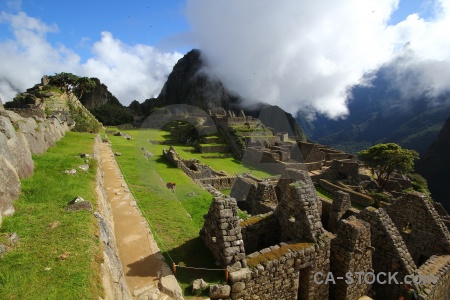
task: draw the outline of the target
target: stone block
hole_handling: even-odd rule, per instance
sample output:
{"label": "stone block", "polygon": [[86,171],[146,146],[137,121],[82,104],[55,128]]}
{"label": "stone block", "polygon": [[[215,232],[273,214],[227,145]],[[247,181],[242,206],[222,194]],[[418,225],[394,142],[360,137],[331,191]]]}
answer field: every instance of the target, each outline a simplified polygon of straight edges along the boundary
{"label": "stone block", "polygon": [[231,287],[228,285],[222,285],[219,284],[215,285],[211,285],[210,287],[210,291],[209,295],[211,299],[225,299],[229,298],[231,290]]}
{"label": "stone block", "polygon": [[[247,268],[243,268],[243,269],[233,272],[232,271],[229,275],[229,278],[231,282],[246,281],[251,279],[251,271]],[[264,270],[264,268],[260,265],[257,266],[261,266],[262,270],[263,272]]]}

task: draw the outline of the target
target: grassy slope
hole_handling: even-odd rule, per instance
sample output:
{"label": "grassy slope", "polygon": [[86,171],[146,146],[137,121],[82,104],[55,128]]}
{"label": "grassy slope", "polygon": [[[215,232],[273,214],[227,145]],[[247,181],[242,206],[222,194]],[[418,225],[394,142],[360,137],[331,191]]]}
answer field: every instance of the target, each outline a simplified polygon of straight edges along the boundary
{"label": "grassy slope", "polygon": [[[180,169],[173,166],[161,157],[163,145],[151,145],[148,141],[148,136],[138,136],[138,131],[126,131],[135,137],[131,142],[121,137],[109,135],[114,151],[121,152],[121,156],[116,157],[123,174],[143,213],[150,224],[154,236],[169,265],[173,262],[191,267],[216,268],[213,258],[199,237],[199,231],[204,223],[203,215],[207,213],[212,199],[211,195],[199,187]],[[193,280],[201,277],[210,282],[224,281],[224,273],[219,271],[208,272],[189,270],[179,268],[177,274],[177,278],[186,294],[190,294],[188,288]],[[164,184],[170,181],[177,182],[177,188],[174,194]],[[144,147],[155,155],[146,161],[140,147]]]}
{"label": "grassy slope", "polygon": [[[252,174],[253,175],[260,178],[266,178],[276,175],[263,171],[259,170],[251,166],[243,164],[239,161],[232,157],[216,159],[210,158],[204,158],[216,155],[219,156],[223,156],[223,153],[200,153],[192,152],[193,147],[174,142],[172,145],[180,156],[185,159],[192,159],[194,158],[199,160],[203,163],[210,165],[214,170],[218,171],[223,170],[232,175],[242,174],[251,170]],[[170,138],[170,133],[156,130],[147,130],[141,132],[138,138],[141,142],[142,146],[153,153],[158,155],[162,154],[162,149],[168,149],[171,145],[152,145],[148,143],[148,139],[155,141],[163,141]],[[138,131],[131,131],[131,134],[136,134]]]}
{"label": "grassy slope", "polygon": [[[16,212],[14,216],[5,218],[0,231],[3,236],[16,231],[21,238],[16,247],[0,260],[0,299],[98,299],[102,294],[99,265],[102,259],[101,248],[98,238],[97,222],[92,213],[87,211],[69,212],[65,210],[69,201],[78,196],[91,201],[95,208],[96,195],[95,190],[95,162],[91,162],[91,169],[86,173],[78,172],[74,175],[68,175],[62,172],[70,168],[76,168],[85,162],[77,154],[82,153],[92,153],[93,135],[68,132],[64,138],[42,155],[34,157],[36,168],[33,176],[22,181],[22,195],[15,204]],[[57,257],[68,251],[70,255],[65,261]],[[48,225],[54,222],[60,222],[54,230]]]}

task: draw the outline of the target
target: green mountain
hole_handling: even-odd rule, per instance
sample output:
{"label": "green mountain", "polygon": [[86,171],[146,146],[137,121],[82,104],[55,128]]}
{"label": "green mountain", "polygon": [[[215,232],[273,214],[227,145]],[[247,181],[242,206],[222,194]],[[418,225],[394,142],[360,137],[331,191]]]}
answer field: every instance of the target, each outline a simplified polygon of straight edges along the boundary
{"label": "green mountain", "polygon": [[[260,118],[265,125],[274,129],[278,132],[286,132],[299,138],[305,140],[305,135],[293,116],[276,106],[269,105],[262,103],[249,107],[244,105],[245,100],[229,92],[220,81],[212,78],[204,71],[205,62],[203,61],[199,50],[193,49],[177,62],[157,98],[147,99],[141,105],[137,101],[130,104],[130,108],[135,116],[139,116],[143,119],[147,117],[154,109],[168,105],[179,104],[185,104],[194,106],[206,111],[221,108],[232,111],[237,115],[241,109],[247,115]],[[285,120],[284,122],[278,120]]]}
{"label": "green mountain", "polygon": [[112,126],[127,123],[131,123],[133,120],[133,116],[132,111],[122,105],[116,97],[109,92],[108,87],[100,82],[100,80],[96,78],[89,78],[96,83],[95,87],[81,96],[80,101],[102,124]]}

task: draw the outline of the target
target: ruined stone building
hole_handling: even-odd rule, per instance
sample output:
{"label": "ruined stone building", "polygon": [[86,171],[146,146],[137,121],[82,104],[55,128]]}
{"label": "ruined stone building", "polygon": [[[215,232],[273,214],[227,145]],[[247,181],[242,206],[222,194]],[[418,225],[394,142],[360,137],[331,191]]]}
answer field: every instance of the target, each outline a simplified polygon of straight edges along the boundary
{"label": "ruined stone building", "polygon": [[[391,179],[389,192],[394,196],[380,208],[371,207],[375,203],[363,190],[373,188],[373,182],[370,177],[361,173],[360,163],[351,155],[313,143],[286,141],[277,136],[278,140],[264,143],[248,143],[241,160],[282,175],[271,179],[259,179],[248,173],[235,177],[215,171],[195,160],[182,160],[173,148],[164,151],[164,156],[200,184],[213,186],[219,190],[233,186],[230,197],[219,194],[213,200],[200,233],[202,239],[218,263],[229,270],[230,299],[358,299],[364,296],[385,300],[398,299],[405,276],[416,277],[420,275],[433,276],[437,281],[415,282],[413,287],[422,299],[450,299],[450,217],[440,204],[433,203],[423,194],[401,192],[412,183],[401,175]],[[227,126],[232,122],[255,122],[259,120],[224,112],[216,117]],[[335,195],[333,201],[318,196],[314,184]],[[253,216],[245,220],[239,220],[238,208],[245,210]],[[397,281],[388,280],[391,273]],[[358,204],[359,209],[353,208],[352,204]]]}
{"label": "ruined stone building", "polygon": [[234,182],[236,177],[228,174],[223,171],[218,172],[214,170],[207,165],[203,164],[198,160],[194,159],[182,159],[178,154],[175,149],[171,146],[168,150],[164,149],[163,152],[163,156],[176,167],[181,169],[191,178],[201,185],[205,186],[210,185],[216,189],[224,189],[231,188]]}
{"label": "ruined stone building", "polygon": [[[450,299],[450,234],[441,217],[428,199],[423,195],[416,193],[407,194],[388,207],[376,209],[372,207],[359,211],[351,208],[350,194],[337,190],[333,203],[324,201],[318,197],[312,181],[306,171],[289,169],[276,183],[262,182],[243,177],[237,178],[236,183],[248,192],[247,198],[256,198],[258,193],[266,193],[269,197],[276,197],[275,209],[265,214],[254,216],[246,220],[238,220],[238,200],[224,196],[214,198],[200,233],[201,237],[219,264],[230,269],[229,284],[231,288],[230,299],[357,299],[368,294],[374,299],[397,300],[401,290],[401,283],[371,281],[370,274],[396,273],[396,279],[401,282],[405,276],[425,275],[437,277],[437,283],[418,283],[413,286],[422,299]],[[347,272],[353,274],[354,283],[345,282]],[[357,272],[370,275],[364,280],[358,280]],[[249,205],[259,206],[259,210],[263,211],[264,203],[254,204],[250,201]],[[326,278],[331,273],[334,281]],[[388,276],[379,278],[387,281]]]}

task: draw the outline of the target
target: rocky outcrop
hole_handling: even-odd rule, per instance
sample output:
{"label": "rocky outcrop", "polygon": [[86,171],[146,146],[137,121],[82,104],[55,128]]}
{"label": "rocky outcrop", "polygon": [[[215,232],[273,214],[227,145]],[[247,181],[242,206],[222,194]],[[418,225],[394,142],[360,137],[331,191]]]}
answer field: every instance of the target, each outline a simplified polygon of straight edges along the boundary
{"label": "rocky outcrop", "polygon": [[234,111],[237,115],[242,109],[245,114],[254,117],[259,117],[264,124],[272,128],[277,132],[287,132],[290,136],[294,135],[305,141],[306,137],[293,116],[278,107],[261,103],[253,105],[251,109],[244,105],[245,99],[228,91],[221,81],[210,77],[205,70],[207,63],[202,57],[200,50],[194,49],[189,52],[177,62],[162,89],[160,95],[155,99],[149,99],[140,105],[134,101],[130,107],[135,116],[138,115],[147,117],[154,108],[177,104],[187,104],[197,107],[206,111],[210,110],[215,111],[219,108]]}
{"label": "rocky outcrop", "polygon": [[20,179],[28,177],[32,175],[34,168],[34,163],[32,159],[32,154],[41,154],[45,151],[64,135],[68,128],[67,124],[60,122],[57,118],[53,118],[45,120],[37,117],[29,118],[25,118],[12,111],[5,110],[0,101],[0,225],[1,223],[1,215],[10,215],[14,213],[13,202],[20,196]]}

